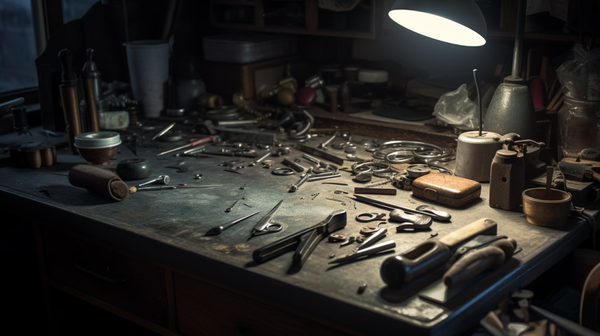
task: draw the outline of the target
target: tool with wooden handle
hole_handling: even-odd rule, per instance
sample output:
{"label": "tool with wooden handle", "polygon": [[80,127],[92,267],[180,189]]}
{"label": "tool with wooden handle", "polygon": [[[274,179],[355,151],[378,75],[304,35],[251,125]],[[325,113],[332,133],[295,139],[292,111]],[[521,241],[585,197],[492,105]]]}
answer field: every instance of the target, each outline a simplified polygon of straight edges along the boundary
{"label": "tool with wooden handle", "polygon": [[487,218],[482,218],[459,229],[437,240],[433,239],[422,243],[397,256],[387,258],[382,264],[380,270],[380,274],[384,282],[391,286],[398,286],[407,284],[448,261],[454,248],[478,235],[485,234],[490,234],[495,235],[497,232],[497,222]]}

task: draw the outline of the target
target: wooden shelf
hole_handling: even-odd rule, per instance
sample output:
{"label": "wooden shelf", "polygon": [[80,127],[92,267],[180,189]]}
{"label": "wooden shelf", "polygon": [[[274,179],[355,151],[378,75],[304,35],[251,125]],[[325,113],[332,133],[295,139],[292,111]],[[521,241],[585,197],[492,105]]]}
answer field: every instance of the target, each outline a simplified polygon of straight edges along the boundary
{"label": "wooden shelf", "polygon": [[[275,25],[266,24],[263,16],[266,4],[271,4],[275,1],[261,0],[248,1],[222,0],[211,0],[211,23],[212,27],[225,29],[240,30],[247,30],[260,32],[324,36],[374,39],[376,36],[376,9],[377,5],[375,0],[370,1],[370,11],[364,16],[364,20],[369,20],[368,29],[360,30],[350,28],[342,30],[338,30],[327,28],[319,28],[320,10],[318,6],[317,0],[306,0],[304,12],[305,16],[304,26],[300,27]],[[252,6],[254,11],[254,21],[251,23],[245,23],[225,22],[220,19],[223,10],[231,6],[239,6],[237,5]]]}

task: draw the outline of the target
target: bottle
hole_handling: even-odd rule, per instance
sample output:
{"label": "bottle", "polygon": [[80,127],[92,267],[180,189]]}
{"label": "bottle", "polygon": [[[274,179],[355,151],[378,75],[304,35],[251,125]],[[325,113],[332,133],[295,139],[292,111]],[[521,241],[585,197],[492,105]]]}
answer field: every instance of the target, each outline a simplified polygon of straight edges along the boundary
{"label": "bottle", "polygon": [[496,152],[491,165],[490,178],[489,207],[507,210],[511,210],[522,204],[522,193],[524,189],[524,184],[525,168],[523,155],[511,150],[501,149]]}

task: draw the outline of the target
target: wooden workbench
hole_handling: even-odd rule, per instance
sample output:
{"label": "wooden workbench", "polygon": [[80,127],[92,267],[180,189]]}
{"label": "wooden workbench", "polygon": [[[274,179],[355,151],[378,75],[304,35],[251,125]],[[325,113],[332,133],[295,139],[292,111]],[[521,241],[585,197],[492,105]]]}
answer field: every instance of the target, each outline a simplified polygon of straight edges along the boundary
{"label": "wooden workbench", "polygon": [[[57,164],[39,169],[20,169],[9,166],[1,167],[0,197],[2,210],[17,214],[33,223],[44,285],[78,297],[163,335],[226,334],[241,331],[264,335],[346,334],[373,335],[411,334],[450,335],[459,334],[475,324],[501,300],[529,283],[591,236],[590,226],[573,218],[557,230],[529,225],[520,211],[504,211],[490,208],[487,203],[489,187],[483,183],[481,198],[462,210],[434,205],[453,214],[451,223],[434,222],[431,232],[395,233],[391,224],[389,238],[396,241],[395,252],[332,268],[327,265],[332,254],[339,256],[349,253],[356,245],[340,248],[338,243],[321,242],[300,271],[290,274],[291,252],[261,265],[252,262],[251,251],[321,221],[334,210],[347,210],[348,223],[342,234],[357,235],[363,224],[353,220],[357,213],[382,210],[347,199],[357,184],[351,181],[349,172],[336,180],[349,186],[307,182],[295,193],[287,190],[300,176],[275,176],[260,166],[244,168],[241,174],[226,172],[218,164],[232,157],[197,158],[155,157],[158,148],[138,148],[138,156],[147,158],[153,166],[152,176],[169,174],[173,184],[222,185],[213,189],[183,189],[136,193],[119,203],[69,184],[67,176],[70,169],[84,160],[60,149]],[[498,234],[515,238],[523,250],[500,269],[489,273],[445,305],[430,303],[418,297],[418,292],[432,284],[441,273],[437,271],[401,289],[387,288],[379,276],[381,261],[427,240],[433,232],[443,236],[484,216],[498,222]],[[204,237],[208,229],[258,210],[268,211],[280,200],[284,201],[274,220],[285,225],[284,231],[246,240],[261,214],[240,223],[217,236]],[[398,190],[398,195],[373,197],[410,207],[428,203],[412,197],[409,191]],[[132,151],[122,144],[120,152],[108,167],[115,167],[120,160],[133,157]],[[185,160],[186,173],[178,173],[166,167]],[[289,159],[301,159],[301,152],[293,149]],[[225,209],[242,197],[232,212],[226,213]],[[316,138],[306,143],[315,147],[324,138]],[[370,154],[359,148],[358,157],[368,158]],[[357,288],[367,283],[367,290],[359,295]],[[48,312],[52,314],[52,297],[48,295]],[[273,158],[275,167],[281,166],[281,158]],[[199,181],[192,178],[196,173],[204,175]],[[331,153],[346,155],[340,150],[330,149]],[[165,149],[178,144],[159,144]],[[242,158],[247,165],[253,159]]]}

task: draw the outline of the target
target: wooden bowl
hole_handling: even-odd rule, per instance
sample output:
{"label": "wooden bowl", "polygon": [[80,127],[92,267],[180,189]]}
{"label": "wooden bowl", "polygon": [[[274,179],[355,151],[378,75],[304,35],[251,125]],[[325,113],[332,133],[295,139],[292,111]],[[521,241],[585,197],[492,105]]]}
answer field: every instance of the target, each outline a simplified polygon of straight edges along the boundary
{"label": "wooden bowl", "polygon": [[117,154],[118,150],[118,146],[113,146],[113,147],[94,149],[78,148],[81,157],[90,163],[95,164],[105,165],[109,163],[112,158]]}
{"label": "wooden bowl", "polygon": [[548,196],[545,188],[533,188],[525,190],[522,194],[523,204],[523,211],[525,214],[528,222],[534,225],[549,227],[555,227],[563,225],[570,213],[572,196],[568,193],[557,189],[551,189]]}

